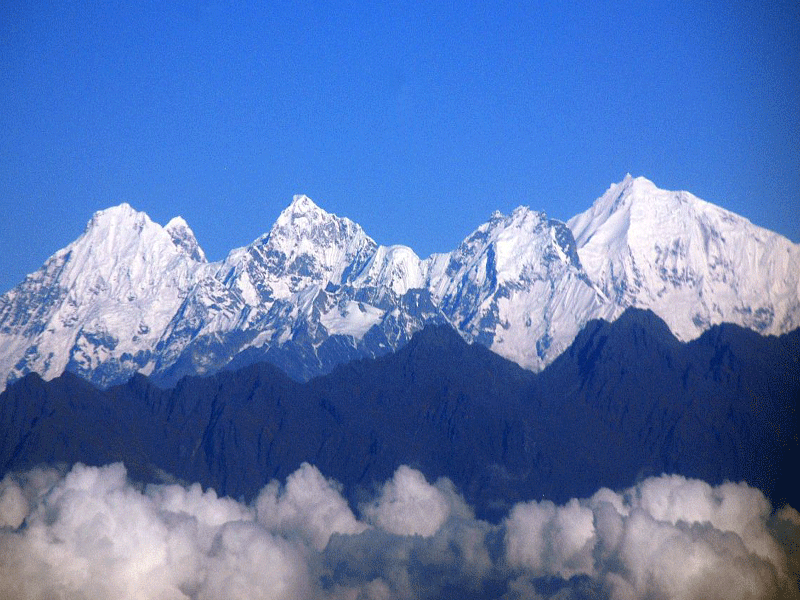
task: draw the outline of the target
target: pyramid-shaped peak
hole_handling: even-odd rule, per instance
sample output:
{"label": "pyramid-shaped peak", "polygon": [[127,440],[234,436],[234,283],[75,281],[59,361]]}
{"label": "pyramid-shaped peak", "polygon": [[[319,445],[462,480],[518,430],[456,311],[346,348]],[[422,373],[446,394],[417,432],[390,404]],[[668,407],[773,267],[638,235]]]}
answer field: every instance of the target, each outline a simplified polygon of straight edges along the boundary
{"label": "pyramid-shaped peak", "polygon": [[334,216],[321,208],[312,200],[307,196],[303,194],[298,194],[293,196],[293,200],[281,213],[279,217],[279,221],[293,221],[299,218],[310,218],[314,220],[322,218]]}
{"label": "pyramid-shaped peak", "polygon": [[134,218],[139,215],[146,214],[136,210],[127,202],[123,202],[118,205],[97,211],[93,215],[93,219],[113,218],[117,219]]}
{"label": "pyramid-shaped peak", "polygon": [[293,200],[280,214],[276,222],[277,227],[296,226],[301,226],[326,221],[339,220],[339,218],[321,208],[307,196],[303,194],[298,194],[293,196]]}
{"label": "pyramid-shaped peak", "polygon": [[316,204],[307,196],[300,194],[294,196],[293,200],[280,214],[270,230],[255,241],[256,246],[268,243],[278,247],[288,255],[298,252],[315,254],[321,252],[320,248],[335,246],[345,247],[354,240],[362,238],[374,247],[374,242],[366,236],[361,227],[349,219],[327,212]]}
{"label": "pyramid-shaped peak", "polygon": [[597,200],[612,198],[614,200],[631,196],[639,196],[644,193],[655,191],[661,191],[652,181],[642,176],[633,176],[628,172],[621,182],[611,185],[603,196]]}
{"label": "pyramid-shaped peak", "polygon": [[307,195],[303,194],[295,194],[289,208],[295,211],[299,211],[303,212],[311,210],[320,209]]}
{"label": "pyramid-shaped peak", "polygon": [[629,173],[623,181],[632,191],[643,191],[641,192],[656,190],[660,189],[650,180],[642,176],[632,177]]}
{"label": "pyramid-shaped peak", "polygon": [[339,227],[361,230],[359,226],[346,217],[340,217],[321,208],[305,194],[296,194],[292,201],[280,214],[274,225],[273,229],[285,230],[287,227],[293,229],[306,229],[335,224]]}
{"label": "pyramid-shaped peak", "polygon": [[634,177],[629,173],[619,182],[611,185],[602,196],[598,198],[588,210],[573,217],[567,224],[573,232],[579,243],[584,240],[586,230],[595,228],[598,223],[607,221],[614,215],[629,212],[633,204],[650,203],[662,201],[679,196],[683,197],[683,193],[661,190],[650,180],[641,176]]}
{"label": "pyramid-shaped peak", "polygon": [[645,239],[656,231],[670,231],[674,239],[684,236],[696,224],[701,222],[707,231],[753,226],[746,218],[697,197],[690,192],[661,189],[644,177],[634,177],[627,175],[621,182],[611,185],[605,193],[595,201],[588,210],[573,217],[567,224],[573,232],[579,246],[583,246],[602,229],[609,235],[612,230],[622,238],[637,226]]}
{"label": "pyramid-shaped peak", "polygon": [[142,231],[145,227],[149,227],[155,225],[147,214],[136,210],[129,203],[120,203],[122,204],[95,212],[87,225],[86,231],[119,227],[135,229],[137,231]]}

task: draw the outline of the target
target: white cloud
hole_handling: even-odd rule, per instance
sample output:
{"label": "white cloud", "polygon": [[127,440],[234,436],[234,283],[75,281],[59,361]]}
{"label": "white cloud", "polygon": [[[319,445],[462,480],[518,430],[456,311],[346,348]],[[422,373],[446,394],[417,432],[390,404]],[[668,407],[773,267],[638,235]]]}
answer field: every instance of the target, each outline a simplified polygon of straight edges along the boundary
{"label": "white cloud", "polygon": [[539,577],[554,574],[566,579],[579,574],[591,575],[593,571],[592,552],[595,538],[594,519],[592,510],[573,499],[564,506],[558,506],[548,501],[524,503],[515,505],[506,521],[506,558],[510,566],[526,569]]}
{"label": "white cloud", "polygon": [[675,476],[654,477],[620,493],[604,489],[589,497],[557,505],[547,501],[517,504],[499,525],[477,520],[447,478],[430,484],[420,472],[402,466],[363,510],[366,523],[357,519],[342,496],[340,486],[306,463],[282,483],[272,481],[249,506],[192,485],[134,486],[119,463],[98,468],[75,465],[68,473],[44,468],[6,476],[0,483],[0,597],[11,599],[102,599],[318,598],[324,600],[355,600],[395,598],[580,598],[588,595],[615,600],[655,598],[696,599],[799,598],[796,580],[800,570],[800,513],[789,506],[773,513],[762,493],[741,483],[715,486]]}
{"label": "white cloud", "polygon": [[0,534],[0,598],[117,598],[121,599],[254,598],[262,594],[272,598],[294,598],[309,588],[301,552],[254,522],[255,510],[226,498],[217,498],[213,491],[202,492],[198,486],[148,486],[144,491],[130,484],[121,463],[99,468],[76,465],[30,508],[23,527]]}
{"label": "white cloud", "polygon": [[702,524],[707,523],[719,530],[736,533],[748,550],[778,565],[781,551],[764,526],[771,513],[770,503],[760,491],[743,483],[727,483],[714,487],[702,481],[673,475],[645,480],[630,492],[629,504],[642,508],[656,520],[668,522],[675,525],[681,522]]}
{"label": "white cloud", "polygon": [[22,524],[29,511],[29,507],[28,502],[19,485],[9,477],[5,477],[0,483],[0,527],[8,527],[16,529]]}
{"label": "white cloud", "polygon": [[338,483],[325,478],[316,467],[304,462],[300,468],[288,477],[285,486],[281,486],[279,482],[273,481],[261,491],[255,503],[259,522],[271,530],[275,530],[289,536],[299,533],[318,550],[324,549],[333,533],[355,534],[364,531],[367,526],[357,521],[345,499],[341,495],[341,489]]}
{"label": "white cloud", "polygon": [[223,598],[233,600],[245,600],[256,598],[294,599],[308,597],[311,592],[311,583],[307,566],[308,558],[303,548],[269,532],[254,522],[239,521],[225,524],[220,530],[207,560],[206,576],[196,596],[201,600],[215,600]]}
{"label": "white cloud", "polygon": [[718,530],[707,524],[680,522],[676,525],[657,520],[643,509],[635,508],[624,521],[624,531],[618,551],[612,558],[618,565],[603,564],[604,575],[613,593],[611,598],[646,598],[650,597],[711,599],[758,598],[771,598],[777,589],[774,584],[777,574],[770,564],[749,552],[736,534]]}
{"label": "white cloud", "polygon": [[0,482],[0,528],[5,527],[16,528],[20,526],[30,510],[31,506],[39,501],[44,493],[51,489],[63,475],[63,471],[53,468],[46,469],[42,468],[36,468],[24,473],[12,473],[5,476]]}
{"label": "white cloud", "polygon": [[372,503],[362,507],[362,511],[370,522],[388,532],[400,535],[417,535],[429,537],[435,534],[453,511],[462,515],[470,512],[457,494],[451,482],[445,478],[441,478],[433,485],[429,484],[422,473],[406,466],[399,466],[392,479],[386,482],[379,497]]}

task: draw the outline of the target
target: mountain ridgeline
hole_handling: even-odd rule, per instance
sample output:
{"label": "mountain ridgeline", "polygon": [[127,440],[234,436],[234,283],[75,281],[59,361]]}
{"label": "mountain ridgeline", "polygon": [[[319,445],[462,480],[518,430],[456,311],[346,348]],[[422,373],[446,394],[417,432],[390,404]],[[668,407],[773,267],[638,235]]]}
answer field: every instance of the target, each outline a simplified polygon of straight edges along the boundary
{"label": "mountain ridgeline", "polygon": [[32,373],[13,383],[0,397],[0,475],[39,464],[124,462],[135,480],[160,481],[169,476],[200,483],[232,497],[250,499],[272,478],[283,478],[308,461],[343,484],[355,507],[403,463],[419,469],[430,479],[447,475],[483,517],[502,516],[515,501],[544,497],[558,502],[589,495],[604,486],[619,490],[651,474],[677,473],[715,483],[744,480],[765,492],[776,505],[800,503],[792,478],[799,449],[797,403],[800,398],[800,330],[779,336],[763,336],[733,324],[714,326],[691,343],[677,340],[665,323],[651,312],[631,308],[613,322],[590,321],[565,352],[537,375],[475,343],[469,345],[450,326],[427,326],[398,351],[379,358],[356,360],[302,384],[265,362],[204,377],[185,377],[173,388],[161,389],[139,374],[124,384],[102,390],[67,372],[49,382]]}
{"label": "mountain ridgeline", "polygon": [[653,310],[680,341],[693,340],[713,325],[728,321],[764,334],[779,335],[800,327],[800,246],[686,192],[662,191],[646,179],[628,177],[613,186],[586,211],[563,224],[522,206],[507,215],[496,213],[451,252],[421,259],[407,246],[379,246],[355,222],[325,212],[305,196],[296,196],[267,233],[218,262],[208,262],[188,225],[178,216],[163,227],[126,204],[95,213],[81,237],[49,258],[42,267],[0,298],[0,388],[32,372],[48,380],[69,371],[103,388],[120,384],[139,372],[163,386],[174,385],[182,376],[208,374],[265,360],[301,382],[355,359],[382,356],[399,349],[426,325],[449,324],[468,342],[474,341],[532,371],[539,371],[559,357],[587,324],[594,319],[614,320],[630,306]]}

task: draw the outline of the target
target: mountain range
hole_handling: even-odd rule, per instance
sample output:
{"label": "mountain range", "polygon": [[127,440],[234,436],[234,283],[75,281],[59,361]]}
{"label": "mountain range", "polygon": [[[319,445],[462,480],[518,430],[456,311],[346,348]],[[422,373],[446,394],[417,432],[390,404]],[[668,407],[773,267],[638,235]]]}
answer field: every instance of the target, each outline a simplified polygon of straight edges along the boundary
{"label": "mountain range", "polygon": [[794,482],[800,443],[799,245],[686,193],[662,191],[646,179],[629,177],[608,189],[590,209],[563,224],[525,207],[492,216],[451,252],[422,259],[406,246],[379,246],[357,224],[324,211],[305,196],[296,196],[267,233],[218,262],[209,262],[186,221],[176,216],[164,228],[125,204],[95,214],[82,235],[0,299],[0,595],[11,597],[120,597],[497,598],[797,598],[800,575],[800,494]]}
{"label": "mountain range", "polygon": [[204,377],[186,377],[174,388],[161,389],[139,374],[123,384],[103,390],[68,372],[48,382],[34,372],[12,384],[0,396],[0,475],[44,464],[105,464],[121,460],[136,481],[192,481],[232,497],[250,501],[271,478],[284,479],[306,461],[345,485],[352,506],[358,506],[402,464],[418,469],[430,480],[447,476],[484,518],[499,518],[516,502],[543,497],[556,502],[590,495],[600,488],[623,489],[648,476],[671,473],[704,480],[712,485],[743,480],[763,491],[778,506],[800,503],[793,476],[799,450],[797,404],[800,392],[800,330],[778,337],[761,335],[735,325],[715,325],[691,343],[679,342],[653,312],[629,308],[616,322],[591,321],[563,354],[537,375],[475,344],[468,344],[448,325],[428,325],[398,351],[379,358],[353,361],[302,384],[265,362]]}
{"label": "mountain range", "polygon": [[187,375],[208,374],[261,361],[272,363],[297,381],[306,381],[353,359],[385,355],[401,347],[426,325],[449,324],[467,341],[476,342],[530,370],[539,371],[563,353],[592,319],[614,320],[631,306],[654,311],[680,341],[692,340],[714,325],[728,321],[764,334],[781,335],[800,326],[800,245],[685,192],[663,191],[644,178],[629,177],[610,187],[587,211],[563,223],[523,206],[506,215],[495,213],[451,252],[422,259],[406,246],[379,246],[353,221],[325,212],[305,196],[296,196],[267,233],[218,262],[208,262],[188,224],[178,216],[163,227],[125,204],[96,213],[78,240],[51,256],[42,267],[0,298],[0,379],[2,387],[34,371],[47,380],[69,371],[101,387],[121,384],[138,372],[167,387]]}

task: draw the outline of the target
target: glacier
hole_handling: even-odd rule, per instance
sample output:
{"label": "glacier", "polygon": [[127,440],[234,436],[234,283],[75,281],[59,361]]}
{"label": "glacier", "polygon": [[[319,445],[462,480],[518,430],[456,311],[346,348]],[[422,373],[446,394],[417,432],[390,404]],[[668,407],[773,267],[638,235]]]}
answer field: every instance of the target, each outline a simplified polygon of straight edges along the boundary
{"label": "glacier", "polygon": [[326,212],[305,195],[296,195],[267,233],[218,262],[208,262],[188,224],[178,216],[163,227],[125,203],[95,214],[78,240],[51,256],[42,267],[0,298],[0,388],[32,371],[50,379],[68,370],[104,387],[123,382],[139,371],[167,385],[186,375],[205,374],[266,359],[297,379],[306,380],[351,359],[380,356],[397,349],[428,323],[449,323],[467,340],[483,345],[535,372],[555,360],[590,319],[614,320],[628,307],[648,308],[661,317],[680,340],[693,340],[715,323],[730,322],[767,334],[781,334],[800,327],[800,245],[688,193],[662,190],[645,178],[627,176],[600,196],[588,210],[563,223],[523,206],[506,215],[496,212],[451,252],[420,259],[409,246],[380,246],[353,221]]}

